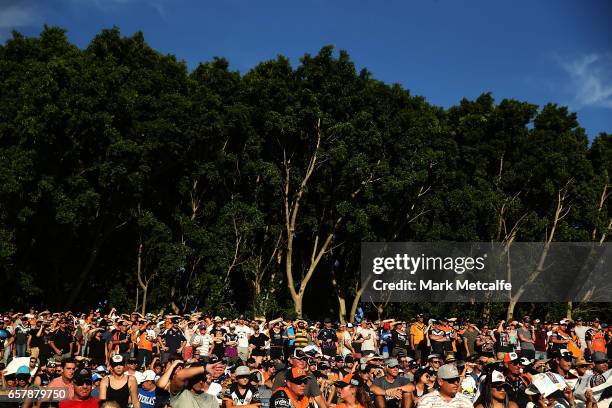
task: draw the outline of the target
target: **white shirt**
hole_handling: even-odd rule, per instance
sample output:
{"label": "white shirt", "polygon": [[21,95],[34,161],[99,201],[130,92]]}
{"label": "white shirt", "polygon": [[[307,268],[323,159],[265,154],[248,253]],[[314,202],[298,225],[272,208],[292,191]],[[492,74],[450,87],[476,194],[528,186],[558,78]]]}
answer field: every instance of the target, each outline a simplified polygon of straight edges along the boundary
{"label": "white shirt", "polygon": [[345,343],[351,344],[351,333],[346,330],[345,329],[342,336],[341,353],[344,357],[345,356],[352,353],[351,352],[345,345]]}
{"label": "white shirt", "polygon": [[222,399],[218,397],[221,395],[222,391],[222,386],[219,384],[214,382],[212,383],[211,383],[206,393],[214,396],[217,400],[220,405],[222,403]]}
{"label": "white shirt", "polygon": [[580,348],[584,353],[584,351],[587,347],[587,345],[585,339],[585,334],[589,327],[581,325],[582,326],[575,326],[574,329],[575,332],[580,341]]}
{"label": "white shirt", "polygon": [[[373,330],[369,329],[363,329],[363,327],[360,331],[361,336],[364,337],[365,340],[361,343],[361,347],[362,351],[371,350],[369,351],[374,351],[375,349],[375,344],[376,334]],[[369,336],[369,339],[366,339],[365,338]]]}
{"label": "white shirt", "polygon": [[248,343],[249,336],[253,334],[254,333],[252,329],[251,328],[247,326],[237,325],[235,329],[235,331],[238,337],[238,347],[248,347],[249,345],[249,341]]}
{"label": "white shirt", "polygon": [[417,406],[419,408],[474,408],[470,398],[458,392],[453,399],[447,402],[440,394],[438,390],[436,390],[423,396]]}

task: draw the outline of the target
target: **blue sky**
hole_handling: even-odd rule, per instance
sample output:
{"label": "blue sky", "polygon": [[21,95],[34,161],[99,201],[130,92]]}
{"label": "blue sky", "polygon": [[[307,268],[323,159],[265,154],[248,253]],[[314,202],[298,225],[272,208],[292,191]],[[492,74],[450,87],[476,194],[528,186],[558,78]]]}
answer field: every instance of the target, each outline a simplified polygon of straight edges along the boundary
{"label": "blue sky", "polygon": [[496,99],[513,98],[541,105],[552,102],[567,106],[578,114],[579,121],[591,138],[603,131],[612,132],[612,34],[608,24],[612,21],[612,3],[608,0],[571,1],[567,0],[460,0],[380,1],[310,0],[293,1],[261,0],[0,0],[0,39],[5,42],[13,28],[27,35],[37,35],[44,23],[65,28],[71,41],[83,48],[102,28],[119,27],[125,36],[141,30],[150,45],[161,52],[173,54],[187,62],[190,68],[215,56],[227,57],[232,68],[243,73],[262,61],[284,54],[296,65],[304,53],[316,53],[322,46],[330,44],[347,51],[358,67],[367,67],[377,79],[390,83],[400,83],[414,94],[422,95],[433,104],[448,107],[459,102],[463,97],[474,98],[483,92],[491,91]]}

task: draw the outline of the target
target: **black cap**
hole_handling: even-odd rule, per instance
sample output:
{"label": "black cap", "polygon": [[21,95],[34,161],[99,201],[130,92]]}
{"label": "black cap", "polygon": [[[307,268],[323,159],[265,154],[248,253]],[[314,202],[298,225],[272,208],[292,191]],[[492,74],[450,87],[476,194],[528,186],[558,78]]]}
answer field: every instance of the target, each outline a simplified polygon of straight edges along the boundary
{"label": "black cap", "polygon": [[92,380],[92,373],[89,369],[85,368],[82,368],[75,373],[73,379],[74,383],[78,385],[83,383],[83,382],[87,380],[91,382]]}
{"label": "black cap", "polygon": [[324,320],[324,323],[331,323],[331,319],[328,317],[327,316]]}
{"label": "black cap", "polygon": [[354,363],[354,359],[352,355],[348,355],[344,358],[344,362],[347,363]]}

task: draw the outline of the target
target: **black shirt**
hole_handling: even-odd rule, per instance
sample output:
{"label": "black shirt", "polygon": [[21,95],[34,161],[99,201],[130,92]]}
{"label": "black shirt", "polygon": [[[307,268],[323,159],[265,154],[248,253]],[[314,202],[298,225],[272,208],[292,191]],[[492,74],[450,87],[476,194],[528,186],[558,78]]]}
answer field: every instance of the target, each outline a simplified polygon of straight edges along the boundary
{"label": "black shirt", "polygon": [[272,330],[269,332],[271,341],[271,346],[280,347],[284,346],[283,332],[282,330],[278,332]]}
{"label": "black shirt", "polygon": [[70,350],[70,345],[73,341],[73,336],[68,332],[60,329],[52,336],[51,340],[54,344],[56,348],[60,350],[63,353],[68,353]]}
{"label": "black shirt", "polygon": [[186,340],[183,334],[180,330],[175,330],[171,329],[167,330],[163,337],[164,341],[169,353],[176,353],[179,348],[181,347],[181,343]]}

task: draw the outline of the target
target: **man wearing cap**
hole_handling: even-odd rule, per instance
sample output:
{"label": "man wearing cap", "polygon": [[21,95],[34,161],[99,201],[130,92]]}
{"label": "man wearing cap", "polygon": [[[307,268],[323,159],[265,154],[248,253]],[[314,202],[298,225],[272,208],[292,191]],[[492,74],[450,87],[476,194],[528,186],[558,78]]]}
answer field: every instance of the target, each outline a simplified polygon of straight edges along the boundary
{"label": "man wearing cap", "polygon": [[156,386],[155,381],[157,376],[153,370],[147,370],[137,377],[139,385],[138,390],[138,399],[140,403],[142,408],[154,408],[156,401]]}
{"label": "man wearing cap", "polygon": [[409,344],[411,349],[414,354],[414,359],[424,364],[425,358],[429,353],[429,350],[427,344],[426,338],[427,334],[427,326],[424,322],[424,318],[423,314],[416,314],[417,321],[410,325],[409,334]]}
{"label": "man wearing cap", "polygon": [[472,408],[472,401],[465,395],[459,392],[460,382],[460,375],[456,366],[452,364],[446,364],[439,367],[437,378],[439,389],[427,394],[422,397],[417,406],[419,408],[442,408],[446,407],[461,408]]}
{"label": "man wearing cap", "polygon": [[176,316],[171,321],[172,325],[164,334],[161,338],[163,341],[163,353],[161,353],[161,360],[164,364],[168,359],[169,356],[181,352],[185,346],[186,340],[182,332],[178,326],[179,320]]}
{"label": "man wearing cap", "polygon": [[431,345],[431,351],[435,354],[444,355],[446,350],[445,348],[450,339],[448,339],[444,327],[446,322],[441,321],[436,321],[430,329],[428,334]]}
{"label": "man wearing cap", "polygon": [[591,365],[590,363],[586,361],[584,357],[580,357],[575,360],[576,372],[579,377],[590,374],[589,369]]}
{"label": "man wearing cap", "polygon": [[68,323],[66,318],[61,318],[59,321],[59,330],[57,330],[49,341],[49,345],[53,351],[59,359],[69,358],[72,357],[73,350],[74,344],[74,338],[70,332],[67,328],[67,323]]}
{"label": "man wearing cap", "polygon": [[530,321],[528,316],[523,317],[523,324],[517,330],[517,334],[520,341],[521,355],[531,360],[535,359],[535,348],[534,344],[535,340],[535,329],[531,326]]}
{"label": "man wearing cap", "polygon": [[290,366],[286,369],[280,371],[275,375],[272,387],[273,392],[286,385],[286,378],[291,369],[301,369],[306,373],[308,381],[306,382],[305,395],[309,398],[314,398],[315,401],[320,408],[326,408],[326,402],[322,395],[319,385],[318,385],[315,377],[307,372],[307,362],[308,356],[304,353],[302,349],[298,349],[296,348],[289,359]]}
{"label": "man wearing cap", "polygon": [[93,383],[91,370],[83,368],[74,373],[73,381],[74,389],[74,394],[71,399],[62,401],[59,404],[59,408],[98,408],[98,399],[91,396]]}
{"label": "man wearing cap", "polygon": [[352,343],[354,334],[355,333],[355,329],[353,324],[349,322],[346,325],[346,330],[342,331],[341,346],[341,353],[343,357],[350,355],[356,352],[355,351]]}
{"label": "man wearing cap", "polygon": [[593,355],[593,361],[594,365],[593,368],[593,372],[596,374],[602,374],[607,371],[608,371],[609,366],[608,359],[606,354],[602,352],[595,352]]}
{"label": "man wearing cap", "polygon": [[378,341],[376,333],[372,328],[372,323],[365,320],[361,322],[361,327],[357,329],[357,332],[363,341],[361,344],[361,354],[363,355],[374,354],[378,348]]}
{"label": "man wearing cap", "polygon": [[593,322],[592,327],[586,331],[585,336],[586,343],[590,354],[592,355],[596,352],[606,353],[607,349],[607,342],[610,340],[607,334],[603,330],[600,325],[600,322],[598,318],[595,318]]}
{"label": "man wearing cap", "polygon": [[241,406],[244,408],[258,408],[261,404],[258,390],[250,385],[251,373],[250,369],[245,366],[238,366],[235,372],[236,381],[230,385],[230,387],[226,389],[223,396],[224,408],[232,408],[235,406]]}
{"label": "man wearing cap", "polygon": [[337,352],[337,343],[338,339],[337,335],[336,330],[332,328],[332,323],[330,318],[325,318],[324,323],[324,327],[319,332],[317,336],[317,345],[319,345],[324,355],[334,357]]}
{"label": "man wearing cap", "polygon": [[399,364],[398,360],[394,358],[386,359],[385,365],[386,367],[384,376],[373,380],[373,386],[369,389],[376,395],[375,404],[377,408],[406,408],[410,408],[412,404],[412,392],[414,388],[408,379],[399,375]]}
{"label": "man wearing cap", "polygon": [[309,377],[303,369],[295,367],[288,370],[286,374],[286,385],[282,387],[277,388],[273,393],[269,403],[270,408],[308,408],[311,404],[311,400],[306,394],[306,385],[309,380]]}
{"label": "man wearing cap", "polygon": [[529,382],[527,378],[521,374],[521,358],[515,352],[505,353],[503,358],[506,381],[509,385],[508,392],[509,399],[516,402],[520,408],[524,408],[529,401],[524,392],[528,388]]}
{"label": "man wearing cap", "polygon": [[553,365],[553,372],[562,376],[566,380],[576,380],[578,377],[571,372],[573,358],[572,353],[565,349],[561,349],[555,352],[555,359]]}

